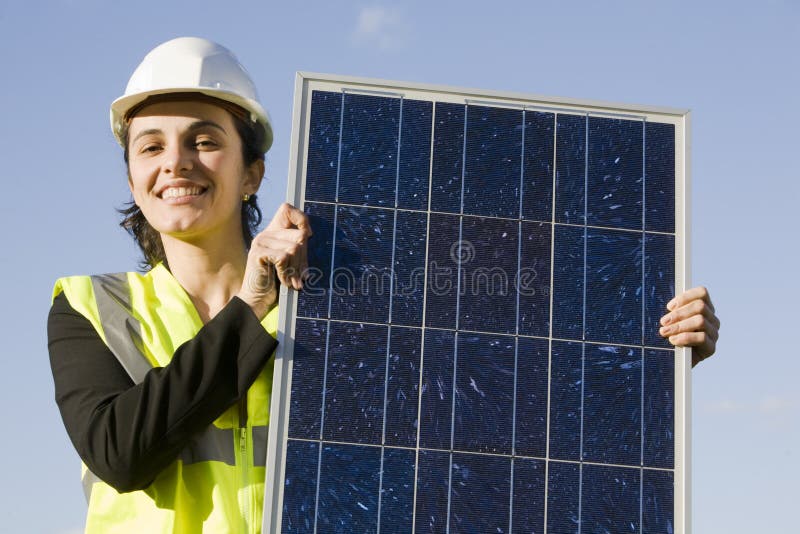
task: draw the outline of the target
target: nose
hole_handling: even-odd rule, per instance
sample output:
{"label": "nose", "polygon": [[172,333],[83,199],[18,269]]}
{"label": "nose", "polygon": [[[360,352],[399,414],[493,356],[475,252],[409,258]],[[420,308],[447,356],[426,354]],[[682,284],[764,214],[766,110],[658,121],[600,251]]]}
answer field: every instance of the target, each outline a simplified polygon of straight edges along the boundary
{"label": "nose", "polygon": [[164,149],[162,170],[166,174],[179,175],[193,169],[193,152],[179,143],[173,143]]}

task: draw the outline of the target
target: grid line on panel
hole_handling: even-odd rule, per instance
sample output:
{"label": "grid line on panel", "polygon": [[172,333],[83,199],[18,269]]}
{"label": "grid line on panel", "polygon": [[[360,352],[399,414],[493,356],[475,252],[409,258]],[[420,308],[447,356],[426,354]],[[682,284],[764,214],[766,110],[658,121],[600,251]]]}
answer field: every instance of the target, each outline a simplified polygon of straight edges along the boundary
{"label": "grid line on panel", "polygon": [[645,253],[646,241],[647,183],[646,156],[646,124],[643,120],[642,135],[642,224],[641,237],[642,241],[641,272],[641,289],[642,295],[641,310],[641,332],[642,340],[641,344],[645,345],[646,319],[646,300],[645,269],[646,251]]}
{"label": "grid line on panel", "polygon": [[400,164],[402,140],[403,112],[403,106],[404,100],[401,96],[400,101],[398,132],[397,153],[396,166],[397,168],[396,173],[395,196],[394,205],[395,211],[398,207],[399,201],[399,194],[400,174],[401,164]]}
{"label": "grid line on panel", "polygon": [[512,455],[510,463],[510,482],[509,486],[510,490],[509,501],[509,510],[508,525],[509,523],[508,531],[513,533],[513,516],[514,508],[513,504],[514,498],[514,487],[515,465],[515,459]]}
{"label": "grid line on panel", "polygon": [[574,115],[584,114],[593,117],[611,118],[633,120],[642,120],[646,117],[640,114],[596,110],[588,112],[580,109],[553,105],[537,104],[533,104],[525,102],[518,102],[510,100],[496,100],[474,99],[466,98],[465,102],[470,105],[480,105],[498,108],[538,111],[553,113],[560,113]]}
{"label": "grid line on panel", "polygon": [[383,483],[384,466],[385,450],[382,446],[380,463],[379,480],[379,486],[377,498],[378,502],[377,507],[377,527],[376,534],[380,534],[381,524],[382,503]]}
{"label": "grid line on panel", "polygon": [[[322,443],[324,435],[325,412],[328,359],[329,355],[331,323],[327,321],[323,377],[320,416],[320,444],[318,453],[314,521],[314,530],[316,534],[318,526],[319,493],[321,478],[323,448]],[[342,135],[343,129],[345,102],[345,93],[342,91],[338,143],[337,152],[337,166],[335,192],[335,198],[338,202],[341,167]],[[334,217],[332,235],[331,258],[331,274],[329,280],[328,310],[327,317],[331,317],[333,291],[333,277],[335,261],[336,233],[338,210],[334,204]]]}
{"label": "grid line on panel", "polygon": [[339,198],[339,185],[341,169],[341,159],[344,117],[345,105],[345,94],[343,90],[341,98],[340,115],[339,134],[337,152],[337,169],[335,191],[334,199],[338,204]]}
{"label": "grid line on panel", "polygon": [[[641,344],[645,345],[646,319],[646,279],[645,275],[646,269],[646,230],[647,194],[646,137],[647,123],[643,120],[642,135],[642,226],[641,287],[642,299],[641,303],[642,325],[641,331],[642,339]],[[645,368],[646,364],[645,351],[643,348],[641,352],[640,417],[640,466],[639,489],[639,532],[643,533],[644,474],[644,455],[645,439],[644,435],[645,413]]]}
{"label": "grid line on panel", "polygon": [[[461,183],[460,206],[458,241],[457,264],[457,274],[456,311],[455,324],[455,330],[458,331],[460,324],[460,306],[461,284],[461,266],[462,256],[463,234],[464,200],[466,156],[467,138],[468,106],[465,105],[464,119],[462,155],[461,176]],[[453,389],[455,394],[455,377]],[[451,432],[451,444],[453,438]],[[455,376],[455,366],[454,368],[454,378]],[[457,347],[455,351],[457,355]]]}
{"label": "grid line on panel", "polygon": [[524,111],[525,105],[521,103],[508,102],[504,101],[492,101],[488,100],[476,99],[465,98],[464,102],[468,105],[483,106],[488,107],[509,109],[518,110]]}
{"label": "grid line on panel", "polygon": [[[586,228],[593,230],[611,230],[623,232],[640,234],[642,230],[636,229],[624,228],[611,226],[593,225],[563,222],[556,222],[553,220],[543,220],[528,218],[507,217],[492,215],[480,215],[465,213],[462,217],[516,222],[518,221],[536,223],[552,223],[558,226]],[[448,216],[459,215],[454,213],[432,210],[421,210],[410,208],[393,208],[389,206],[368,205],[343,202],[320,201],[314,200],[309,202],[322,205],[329,205],[341,207],[366,208],[377,210],[392,211],[415,213],[430,215],[446,215]],[[675,232],[666,232],[655,230],[645,230],[645,234],[656,235],[675,236]]]}
{"label": "grid line on panel", "polygon": [[465,173],[466,161],[467,137],[468,114],[469,112],[469,106],[465,105],[464,108],[464,124],[463,131],[462,154],[461,179],[460,213],[463,217],[464,211],[464,201],[465,179],[466,171]]}
{"label": "grid line on panel", "polygon": [[386,428],[388,396],[389,368],[391,345],[391,332],[392,328],[390,324],[387,327],[387,346],[386,351],[384,381],[383,404],[383,415],[381,441],[381,454],[379,478],[378,505],[378,519],[377,534],[380,534],[380,530],[382,505],[382,499],[384,466],[386,435]]}
{"label": "grid line on panel", "polygon": [[503,100],[494,101],[482,99],[465,99],[466,103],[472,105],[480,105],[498,108],[538,111],[553,113],[560,113],[574,115],[584,114],[592,117],[611,118],[631,120],[642,120],[646,117],[640,114],[596,110],[587,112],[580,109],[552,105],[536,104]]}
{"label": "grid line on panel", "polygon": [[333,279],[335,268],[336,229],[337,227],[338,209],[339,189],[341,169],[341,161],[342,141],[343,125],[345,102],[345,94],[343,91],[341,99],[341,105],[339,131],[339,137],[337,151],[337,163],[336,180],[334,196],[335,202],[333,203],[333,214],[334,218],[332,232],[331,261],[331,272],[329,277],[328,296],[328,305],[327,316],[329,319],[332,315],[333,285]]}
{"label": "grid line on panel", "polygon": [[414,483],[412,509],[412,534],[416,533],[416,511],[418,480],[421,425],[422,393],[423,381],[426,329],[427,296],[429,243],[430,237],[430,213],[433,184],[433,167],[436,114],[436,106],[432,104],[431,121],[431,129],[428,194],[428,211],[426,215],[426,234],[423,288],[423,303],[421,321],[420,364],[419,369],[418,392],[417,423],[415,451]]}
{"label": "grid line on panel", "polygon": [[543,512],[543,527],[545,534],[547,531],[548,500],[549,488],[550,429],[551,422],[550,417],[551,406],[550,404],[551,394],[552,358],[553,332],[553,320],[554,286],[555,234],[557,185],[557,154],[558,114],[554,112],[553,137],[553,150],[552,159],[553,165],[552,178],[551,218],[550,261],[550,283],[549,306],[548,347],[547,392],[547,400],[545,434],[545,462]]}
{"label": "grid line on panel", "polygon": [[453,372],[453,382],[452,393],[453,397],[451,405],[451,433],[449,457],[448,487],[446,532],[449,534],[450,530],[450,523],[452,492],[453,456],[455,424],[455,404],[457,392],[457,381],[458,345],[459,339],[457,331],[454,336]]}
{"label": "grid line on panel", "polygon": [[457,261],[457,281],[455,331],[454,338],[452,402],[451,403],[451,429],[449,463],[446,532],[449,534],[452,498],[452,487],[453,455],[455,427],[455,407],[457,395],[458,355],[458,349],[459,339],[458,330],[460,322],[461,267],[463,238],[464,192],[465,187],[468,111],[469,107],[465,103],[464,110],[464,119],[462,153],[461,180],[458,248]]}
{"label": "grid line on panel", "polygon": [[348,88],[344,87],[341,92],[345,94],[358,95],[368,95],[385,97],[398,98],[403,98],[404,94],[399,92],[387,91],[372,90],[354,87]]}
{"label": "grid line on panel", "polygon": [[[511,450],[512,454],[510,472],[509,519],[509,532],[513,532],[514,490],[514,486],[516,442],[517,391],[518,375],[519,341],[520,292],[519,287],[515,287],[516,295],[515,311],[516,309],[515,328],[514,379],[512,397],[512,431]],[[520,165],[519,215],[518,230],[517,269],[514,279],[515,285],[519,286],[519,273],[521,272],[522,218],[524,187],[524,167],[526,114],[523,108],[522,115]]]}
{"label": "grid line on panel", "polygon": [[[578,511],[578,534],[582,533],[582,504],[583,482],[583,465],[584,455],[583,451],[584,435],[584,418],[585,374],[586,340],[587,277],[588,263],[588,228],[584,225],[583,253],[582,321],[581,368],[581,401],[580,405],[581,419],[580,426],[579,457],[580,463],[579,468]],[[589,162],[589,118],[587,113],[585,120],[584,182],[584,224],[588,224],[588,203],[589,191],[588,184]]]}
{"label": "grid line on panel", "polygon": [[[382,434],[382,443],[385,443],[386,421],[386,412],[388,384],[389,363],[390,351],[391,347],[390,340],[391,327],[392,323],[393,302],[394,276],[391,276],[389,282],[389,302],[387,328],[386,367],[384,385],[383,423]],[[393,220],[392,241],[391,266],[394,266],[397,229],[397,213],[395,210]]]}
{"label": "grid line on panel", "polygon": [[[412,446],[392,445],[389,448],[412,451],[418,450],[430,452],[448,453],[453,452],[464,455],[493,457],[494,458],[502,458],[545,461],[547,458],[538,456],[522,455],[512,455],[508,454],[484,451],[464,450],[457,449],[453,450],[430,447],[423,447],[417,448]],[[575,465],[582,464],[592,466],[604,466],[638,470],[641,466],[637,464],[625,464],[609,462],[602,462],[587,460],[583,461],[566,459],[557,459],[559,463],[571,464]],[[310,443],[322,443],[330,445],[345,445],[356,446],[366,448],[382,448],[380,444],[361,443],[335,440],[324,440],[324,442],[309,438],[291,438],[292,441]],[[674,473],[674,469],[652,466],[647,466],[644,470],[651,471],[656,471],[670,473]]]}
{"label": "grid line on panel", "polygon": [[[398,134],[397,165],[395,191],[395,197],[393,213],[392,248],[391,257],[390,270],[393,274],[395,267],[395,256],[397,229],[397,209],[399,194],[400,168],[400,149],[402,140],[403,104],[403,100],[401,97],[400,103]],[[393,304],[394,276],[391,276],[389,283],[388,324],[392,324],[393,318]],[[387,359],[389,349],[387,343]],[[388,371],[388,359],[387,361],[387,373]],[[384,414],[384,423],[385,421],[385,412]]]}
{"label": "grid line on panel", "polygon": [[521,141],[520,164],[520,182],[518,219],[521,221],[523,218],[523,207],[524,185],[524,165],[525,161],[524,158],[525,152],[526,130],[525,126],[526,124],[526,113],[523,109],[522,114]]}
{"label": "grid line on panel", "polygon": [[318,453],[315,494],[314,525],[314,532],[317,533],[317,523],[319,504],[319,491],[321,479],[322,442],[324,426],[326,393],[328,355],[330,343],[330,334],[331,326],[328,320],[326,329],[325,352],[323,366],[323,378],[320,413],[320,425],[319,442],[320,444]]}
{"label": "grid line on panel", "polygon": [[[512,334],[480,330],[462,329],[457,330],[452,328],[429,326],[403,325],[402,328],[424,330],[430,330],[446,332],[458,332],[468,334],[472,334],[529,339],[549,340],[566,342],[581,343],[583,339],[563,338],[552,336],[541,336],[526,334]],[[622,348],[631,348],[636,349],[643,348],[649,350],[669,351],[673,350],[662,346],[655,346],[614,342],[586,340],[586,344],[602,346],[614,346]],[[387,323],[377,323],[373,322],[341,319],[323,319],[298,315],[297,319],[314,320],[322,320],[330,323],[334,323],[379,326],[387,326]]]}
{"label": "grid line on panel", "polygon": [[[377,534],[380,534],[381,524],[382,500],[385,453],[388,391],[390,361],[393,302],[394,276],[391,276],[389,284],[389,302],[387,336],[386,357],[384,378],[383,411],[381,441],[381,454],[379,478],[377,517]],[[403,98],[401,95],[400,102],[399,119],[398,124],[397,163],[393,217],[391,268],[394,269],[397,228],[397,212],[400,175],[400,155],[402,140],[403,106]]]}
{"label": "grid line on panel", "polygon": [[[518,235],[517,262],[517,272],[514,278],[517,286],[519,283],[519,274],[521,270],[522,227],[522,216],[524,188],[524,164],[525,142],[526,138],[525,133],[525,112],[523,109],[522,116],[521,149],[520,160],[520,181]],[[519,335],[520,296],[519,287],[516,288],[516,302],[515,307],[516,311],[515,326],[515,336]],[[516,355],[515,358],[515,378],[517,369],[516,366]],[[514,450],[514,442],[512,438],[512,450]]]}
{"label": "grid line on panel", "polygon": [[553,113],[559,113],[571,115],[579,115],[583,114],[589,117],[611,118],[631,120],[642,120],[646,117],[640,114],[621,113],[608,111],[606,112],[597,110],[593,111],[587,111],[567,107],[551,106],[536,104],[525,104],[523,109],[530,110],[535,110]]}

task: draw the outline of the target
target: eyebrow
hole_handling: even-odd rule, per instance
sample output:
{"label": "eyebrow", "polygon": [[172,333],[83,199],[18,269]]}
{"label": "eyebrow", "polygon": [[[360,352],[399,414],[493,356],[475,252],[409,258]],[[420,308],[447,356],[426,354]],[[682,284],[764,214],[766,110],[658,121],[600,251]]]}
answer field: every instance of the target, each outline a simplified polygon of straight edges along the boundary
{"label": "eyebrow", "polygon": [[[226,135],[228,134],[222,126],[215,122],[210,120],[201,120],[191,123],[187,129],[187,131],[192,131],[208,127],[214,128],[219,130]],[[164,133],[161,129],[153,128],[139,132],[131,142],[132,143],[136,142],[140,138],[147,135],[160,134]]]}

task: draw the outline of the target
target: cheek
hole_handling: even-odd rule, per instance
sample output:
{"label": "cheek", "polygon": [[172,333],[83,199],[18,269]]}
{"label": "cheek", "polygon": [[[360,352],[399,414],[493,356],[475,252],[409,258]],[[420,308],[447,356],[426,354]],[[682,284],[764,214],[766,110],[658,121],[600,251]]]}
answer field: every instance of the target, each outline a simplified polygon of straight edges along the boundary
{"label": "cheek", "polygon": [[224,151],[217,151],[215,152],[205,153],[200,155],[200,163],[206,172],[215,174],[219,177],[223,177],[228,178],[234,176],[240,176],[243,167],[242,163],[235,158],[230,156],[230,152]]}
{"label": "cheek", "polygon": [[156,175],[147,166],[132,164],[128,165],[128,185],[135,202],[138,204],[152,187],[155,181]]}
{"label": "cheek", "polygon": [[229,194],[235,196],[239,195],[247,179],[243,164],[239,161],[224,157],[220,154],[216,154],[202,162],[205,171],[214,176],[214,180],[217,187],[223,189]]}

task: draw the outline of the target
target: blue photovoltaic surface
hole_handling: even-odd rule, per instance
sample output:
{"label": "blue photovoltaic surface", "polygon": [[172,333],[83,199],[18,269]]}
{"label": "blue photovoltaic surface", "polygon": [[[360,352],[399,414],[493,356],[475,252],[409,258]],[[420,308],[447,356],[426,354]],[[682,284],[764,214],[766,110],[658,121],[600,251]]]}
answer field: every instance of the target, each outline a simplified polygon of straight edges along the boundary
{"label": "blue photovoltaic surface", "polygon": [[301,197],[315,233],[309,242],[310,281],[298,296],[288,405],[288,432],[281,521],[283,532],[624,533],[673,532],[675,373],[673,352],[658,334],[658,320],[675,289],[675,128],[672,124],[562,112],[545,112],[389,96],[314,90],[310,93],[306,172]]}

